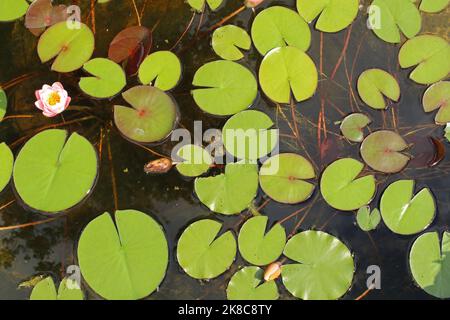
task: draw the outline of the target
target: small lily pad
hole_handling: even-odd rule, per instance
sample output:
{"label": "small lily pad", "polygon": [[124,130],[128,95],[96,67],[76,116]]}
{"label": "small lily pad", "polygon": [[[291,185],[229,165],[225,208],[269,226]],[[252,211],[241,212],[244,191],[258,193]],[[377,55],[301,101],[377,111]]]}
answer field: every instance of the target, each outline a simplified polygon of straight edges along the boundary
{"label": "small lily pad", "polygon": [[417,238],[411,249],[409,257],[409,263],[412,275],[417,284],[426,292],[431,295],[438,298],[445,299],[450,298],[450,233],[444,231],[441,243],[438,232],[430,232],[424,234]]}
{"label": "small lily pad", "polygon": [[179,149],[177,155],[184,160],[182,163],[177,164],[176,168],[183,176],[190,177],[197,177],[207,172],[210,168],[213,161],[211,156],[205,149],[200,146],[194,145],[186,145]]}
{"label": "small lily pad", "polygon": [[431,35],[419,35],[405,42],[401,48],[399,54],[399,60],[401,68],[409,68],[414,66],[418,66],[410,73],[410,78],[414,81],[420,84],[431,84],[439,81],[447,77],[450,71],[450,59],[447,58],[450,56],[450,46],[446,40],[437,36]]}
{"label": "small lily pad", "polygon": [[225,173],[217,176],[204,178],[197,178],[195,182],[195,191],[199,199],[204,204],[212,211],[226,215],[231,215],[238,214],[249,207],[257,193],[258,187],[258,177],[257,166],[252,164],[238,163],[232,163],[225,166]]}
{"label": "small lily pad", "polygon": [[449,141],[450,143],[450,123],[447,123],[447,124],[444,130],[444,135],[448,143]]}
{"label": "small lily pad", "polygon": [[172,90],[179,82],[181,78],[182,67],[179,59],[176,55],[169,51],[159,51],[151,54],[147,57],[145,59],[140,66],[138,76],[142,84],[146,85],[150,84],[164,91]]}
{"label": "small lily pad", "polygon": [[431,13],[437,13],[443,10],[448,6],[449,0],[421,0],[420,3],[419,9],[424,12]]}
{"label": "small lily pad", "polygon": [[313,96],[316,90],[318,82],[318,73],[315,65],[313,61],[306,53],[295,47],[283,47],[274,49],[267,54],[262,61],[259,73],[260,82],[262,89],[267,96],[272,100],[279,103],[289,103],[291,99],[291,91],[295,100],[299,102],[306,100]]}
{"label": "small lily pad", "polygon": [[305,300],[334,300],[339,298],[345,294],[349,289],[352,283],[355,266],[351,252],[340,240],[329,234],[323,232],[310,230],[298,234],[289,240],[284,250],[284,255],[290,259],[298,263],[282,265],[282,277],[283,283],[289,292],[296,297]]}
{"label": "small lily pad", "polygon": [[418,233],[426,229],[431,224],[435,217],[436,207],[435,201],[431,192],[428,188],[424,188],[414,196],[415,181],[411,180],[400,180],[391,184],[384,192],[381,199],[380,208],[383,220],[388,228],[397,234],[406,235],[410,235]]}
{"label": "small lily pad", "polygon": [[180,265],[188,275],[196,279],[211,279],[216,277],[228,270],[234,261],[236,254],[236,241],[232,231],[227,231],[219,236],[219,233],[222,228],[222,224],[216,221],[205,219],[193,223],[185,229],[178,242],[177,251],[177,259]]}
{"label": "small lily pad", "polygon": [[364,206],[358,210],[356,220],[357,218],[357,223],[361,230],[368,232],[369,231],[375,230],[381,221],[381,215],[379,210],[375,209],[371,212],[369,206]]}
{"label": "small lily pad", "polygon": [[14,158],[13,154],[11,150],[5,143],[1,143],[0,146],[0,169],[1,167],[0,176],[0,191],[1,193],[8,184],[11,178],[12,172],[13,170]]}
{"label": "small lily pad", "polygon": [[222,60],[206,63],[196,71],[194,76],[193,85],[201,88],[193,89],[192,94],[197,105],[204,111],[210,114],[222,116],[233,115],[250,107],[256,98],[258,89],[256,79],[252,72],[245,67],[235,62]]}
{"label": "small lily pad", "polygon": [[322,195],[326,202],[331,206],[336,209],[344,211],[349,211],[356,210],[370,203],[374,196],[376,191],[376,181],[373,175],[358,177],[364,169],[364,164],[354,159],[346,158],[334,162],[326,168],[322,175],[320,186]]}
{"label": "small lily pad", "polygon": [[384,96],[396,102],[400,99],[400,87],[396,79],[392,75],[381,69],[370,69],[363,72],[359,77],[357,85],[358,92],[362,100],[369,106],[374,109],[386,109],[388,105],[385,100]]}
{"label": "small lily pad", "polygon": [[177,108],[174,101],[169,95],[157,88],[149,86],[137,86],[130,89],[122,94],[123,97],[133,108],[115,105],[114,110],[114,120],[117,127],[123,135],[133,141],[141,143],[152,143],[160,141],[168,137],[173,130],[175,126],[177,118]]}
{"label": "small lily pad", "polygon": [[187,0],[188,4],[194,9],[199,12],[203,11],[205,8],[206,4],[208,4],[209,8],[213,11],[214,11],[219,8],[223,1],[224,0]]}
{"label": "small lily pad", "polygon": [[264,282],[263,276],[264,272],[261,268],[255,267],[244,267],[244,268],[235,273],[228,284],[227,291],[227,300],[276,300],[279,298],[278,289],[275,281]]}
{"label": "small lily pad", "polygon": [[345,138],[353,142],[362,142],[364,139],[364,134],[363,129],[367,127],[372,121],[367,115],[360,113],[353,113],[344,118],[341,124],[340,129]]}
{"label": "small lily pad", "polygon": [[20,18],[25,15],[29,6],[29,5],[26,0],[2,0],[0,3],[0,21],[5,22],[13,21]]}
{"label": "small lily pad", "polygon": [[74,281],[65,277],[61,282],[57,293],[56,289],[55,284],[51,277],[47,277],[36,284],[31,293],[30,300],[84,300],[84,296],[82,291],[78,284]]}
{"label": "small lily pad", "polygon": [[226,25],[215,30],[212,37],[212,46],[215,53],[223,59],[228,60],[234,61],[242,59],[244,56],[240,49],[249,50],[251,46],[251,39],[246,30],[243,29],[234,25]]}
{"label": "small lily pad", "polygon": [[397,173],[404,169],[410,160],[410,157],[401,152],[408,148],[408,144],[406,142],[400,135],[392,131],[382,130],[373,133],[365,139],[361,146],[361,155],[364,161],[373,169],[385,173]]}
{"label": "small lily pad", "polygon": [[2,121],[6,113],[7,107],[7,102],[8,104],[7,97],[7,96],[4,90],[0,87],[0,122]]}
{"label": "small lily pad", "polygon": [[40,36],[45,30],[48,27],[62,21],[66,21],[68,18],[68,11],[67,6],[63,5],[57,5],[53,6],[52,0],[34,0],[30,5],[26,13],[25,20],[25,25],[27,29],[36,36]]}
{"label": "small lily pad", "polygon": [[267,229],[268,219],[266,216],[258,216],[252,218],[245,223],[240,230],[238,240],[239,246],[239,250],[243,258],[248,262],[254,265],[261,266],[267,265],[277,260],[283,252],[286,242],[286,233],[284,228],[280,224],[276,224],[269,230]]}
{"label": "small lily pad", "polygon": [[310,46],[311,40],[311,32],[307,23],[293,10],[279,6],[273,6],[261,11],[256,17],[252,25],[252,38],[255,46],[260,53],[260,54],[265,55],[274,48],[289,46],[296,47],[303,51],[307,51]]}
{"label": "small lily pad", "polygon": [[143,212],[132,210],[115,211],[115,223],[110,214],[106,212],[93,220],[86,226],[81,235],[78,244],[78,260],[83,278],[94,291],[105,299],[114,300],[134,300],[143,298],[149,295],[159,287],[165,275],[168,263],[168,245],[162,227],[152,218]]}
{"label": "small lily pad", "polygon": [[439,110],[435,118],[436,124],[443,125],[447,124],[450,120],[450,81],[441,81],[430,86],[426,91],[423,97],[423,106],[425,112],[432,112],[439,108]]}
{"label": "small lily pad", "polygon": [[274,156],[266,161],[261,168],[259,176],[261,187],[268,196],[278,202],[289,204],[295,204],[306,201],[312,194],[316,186],[310,182],[306,181],[316,178],[316,174],[312,165],[307,159],[299,155],[291,153],[286,153]]}

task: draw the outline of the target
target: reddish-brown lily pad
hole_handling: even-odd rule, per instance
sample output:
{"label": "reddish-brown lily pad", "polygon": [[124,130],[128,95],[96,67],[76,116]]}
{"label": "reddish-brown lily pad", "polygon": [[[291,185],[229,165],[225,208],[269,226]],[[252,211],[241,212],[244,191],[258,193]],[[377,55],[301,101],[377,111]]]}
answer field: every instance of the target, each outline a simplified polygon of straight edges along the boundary
{"label": "reddish-brown lily pad", "polygon": [[36,0],[31,3],[27,11],[25,18],[25,25],[35,36],[39,36],[46,28],[59,22],[66,20],[68,16],[67,9],[66,5],[62,5],[52,6],[52,0]]}
{"label": "reddish-brown lily pad", "polygon": [[432,112],[439,109],[435,119],[436,124],[443,125],[447,124],[450,120],[450,81],[441,81],[430,86],[426,91],[423,97],[423,106],[425,112]]}

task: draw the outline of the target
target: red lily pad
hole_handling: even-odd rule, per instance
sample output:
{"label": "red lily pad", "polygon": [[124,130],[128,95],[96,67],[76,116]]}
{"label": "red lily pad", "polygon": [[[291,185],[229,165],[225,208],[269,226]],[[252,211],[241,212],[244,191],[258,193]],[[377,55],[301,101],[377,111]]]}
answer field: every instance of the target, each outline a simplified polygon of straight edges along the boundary
{"label": "red lily pad", "polygon": [[36,0],[31,3],[27,11],[25,18],[25,25],[35,36],[39,36],[46,28],[55,24],[62,21],[64,21],[68,18],[67,7],[63,5],[52,6],[52,0]]}

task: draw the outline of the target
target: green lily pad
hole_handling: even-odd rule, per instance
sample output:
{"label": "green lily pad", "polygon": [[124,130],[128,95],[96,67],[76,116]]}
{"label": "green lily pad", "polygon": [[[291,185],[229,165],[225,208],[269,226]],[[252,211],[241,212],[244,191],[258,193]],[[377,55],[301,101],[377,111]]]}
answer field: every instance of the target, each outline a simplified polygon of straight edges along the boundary
{"label": "green lily pad", "polygon": [[332,300],[337,299],[344,295],[349,289],[352,283],[354,271],[354,263],[352,255],[349,249],[338,239],[333,236],[323,232],[317,231],[306,231],[296,235],[289,240],[284,250],[284,255],[297,263],[282,266],[282,277],[283,283],[289,292],[296,297],[305,300]]}
{"label": "green lily pad", "polygon": [[138,75],[141,83],[145,85],[152,84],[156,87],[164,91],[172,90],[179,82],[181,78],[182,68],[180,60],[176,55],[169,51],[159,51],[151,54],[144,60],[140,66]]}
{"label": "green lily pad", "polygon": [[305,53],[299,49],[294,47],[284,47],[274,49],[267,54],[262,61],[259,73],[260,82],[262,89],[267,96],[272,100],[279,103],[289,103],[291,99],[291,90],[296,101],[300,102],[308,99],[313,96],[316,90],[318,82],[318,75],[316,67],[311,58]]}
{"label": "green lily pad", "polygon": [[0,1],[0,21],[5,22],[13,21],[20,18],[25,15],[29,6],[29,5],[26,0],[4,0]]}
{"label": "green lily pad", "polygon": [[361,146],[361,155],[364,161],[373,169],[385,173],[397,173],[404,169],[410,160],[410,157],[401,152],[408,148],[408,144],[406,142],[400,135],[392,131],[382,130],[370,134],[364,141]]}
{"label": "green lily pad", "polygon": [[183,176],[190,177],[196,177],[200,176],[205,173],[209,170],[213,162],[211,155],[203,148],[199,146],[195,145],[186,145],[178,150],[177,155],[184,160],[182,163],[177,164],[176,168]]}
{"label": "green lily pad", "polygon": [[197,178],[195,181],[195,191],[201,202],[214,212],[226,215],[231,215],[238,214],[249,207],[257,193],[258,187],[258,171],[257,165],[241,163],[232,163],[225,166],[225,173],[217,176],[204,178]]}
{"label": "green lily pad", "polygon": [[402,68],[411,68],[409,67],[417,66],[410,74],[410,78],[414,81],[420,84],[431,84],[439,81],[447,77],[450,71],[450,59],[447,58],[450,56],[450,46],[446,40],[437,36],[431,35],[421,35],[406,41],[401,48],[399,54],[399,63]]}
{"label": "green lily pad", "polygon": [[381,69],[370,69],[363,72],[359,77],[357,85],[358,92],[362,100],[369,106],[374,109],[386,109],[388,106],[385,100],[384,96],[396,102],[400,99],[400,87],[396,79],[392,75]]}
{"label": "green lily pad", "polygon": [[311,32],[307,23],[293,10],[279,6],[273,6],[261,11],[256,17],[252,25],[251,33],[254,44],[257,49],[262,55],[266,55],[270,51],[275,48],[289,46],[296,47],[303,51],[307,51],[310,46],[311,40]]}
{"label": "green lily pad", "polygon": [[110,98],[122,91],[126,84],[126,76],[121,66],[110,60],[105,58],[96,58],[85,63],[83,68],[87,72],[94,76],[92,77],[84,77],[80,79],[79,85],[82,91],[91,96],[97,98]]}
{"label": "green lily pad", "polygon": [[304,180],[308,180],[316,178],[316,174],[312,165],[307,159],[299,155],[291,153],[286,153],[274,156],[266,161],[261,168],[259,175],[259,179],[261,187],[266,194],[275,201],[288,204],[295,204],[306,201],[313,193],[316,185]]}
{"label": "green lily pad", "polygon": [[384,192],[381,199],[380,208],[383,220],[389,229],[398,234],[405,235],[410,235],[418,233],[426,229],[431,224],[435,217],[436,207],[435,201],[431,192],[428,188],[424,188],[414,196],[415,182],[412,180],[400,180],[391,184]]}
{"label": "green lily pad", "polygon": [[0,172],[0,191],[1,193],[8,184],[11,178],[12,172],[13,170],[14,158],[13,154],[11,150],[5,143],[1,143],[0,146],[0,167],[2,168]]}
{"label": "green lily pad", "polygon": [[156,290],[161,283],[165,275],[168,263],[168,246],[163,229],[155,220],[143,212],[132,210],[116,211],[114,221],[109,213],[104,213],[90,222],[83,231],[78,242],[78,260],[83,278],[94,291],[105,299],[114,300],[134,300],[144,298]]}
{"label": "green lily pad", "polygon": [[230,118],[225,124],[222,131],[222,140],[227,151],[232,155],[240,159],[257,160],[269,154],[274,150],[278,143],[278,130],[274,129],[270,129],[275,125],[269,116],[262,112],[254,110],[247,110],[239,113]]}
{"label": "green lily pad", "polygon": [[56,289],[55,284],[51,277],[47,277],[36,284],[31,293],[30,300],[84,300],[84,296],[82,291],[77,283],[69,278],[64,278],[61,282],[57,293]]}
{"label": "green lily pad", "polygon": [[447,124],[444,131],[444,135],[447,141],[450,142],[450,123],[447,123]]}
{"label": "green lily pad", "polygon": [[371,212],[369,206],[364,206],[358,210],[356,220],[357,218],[357,223],[361,230],[368,232],[369,231],[375,230],[381,221],[381,215],[379,210],[375,209]]}
{"label": "green lily pad", "polygon": [[[369,16],[369,24],[376,35],[383,40],[390,43],[401,43],[401,32],[408,38],[412,38],[420,32],[422,24],[420,13],[415,4],[410,0],[374,0],[371,6],[376,6],[379,10],[370,11]],[[372,25],[375,21],[380,25]],[[374,15],[377,15],[377,19],[375,19]]]}
{"label": "green lily pad", "polygon": [[169,95],[157,88],[149,86],[136,86],[123,93],[122,95],[126,102],[130,104],[132,108],[118,105],[114,106],[114,120],[117,127],[122,134],[129,139],[141,143],[152,143],[160,141],[168,137],[175,127],[177,119],[177,108],[175,102]]}
{"label": "green lily pad", "polygon": [[417,284],[426,292],[431,295],[438,298],[445,299],[450,298],[450,233],[444,231],[441,244],[438,232],[430,232],[422,235],[415,241],[411,249],[409,259],[409,263],[412,275]]}
{"label": "green lily pad", "polygon": [[13,171],[13,176],[15,188],[19,196],[26,205],[32,209],[42,212],[55,214],[67,210],[81,202],[91,191],[96,180],[98,168],[98,161],[96,151],[89,141],[76,133],[70,135],[64,130],[53,129],[44,131],[36,135],[25,144],[16,159]]}
{"label": "green lily pad", "polygon": [[192,91],[193,98],[199,107],[204,111],[210,114],[222,116],[232,115],[248,108],[252,105],[257,96],[258,89],[256,79],[252,72],[245,67],[235,62],[220,60],[205,64],[197,70],[194,76],[193,83],[194,86],[200,87]]}
{"label": "green lily pad", "polygon": [[223,1],[224,0],[187,0],[187,3],[194,9],[199,12],[203,11],[205,8],[206,4],[208,4],[209,8],[213,11],[214,11],[219,8]]}
{"label": "green lily pad", "polygon": [[301,16],[309,23],[318,17],[315,28],[324,32],[337,32],[344,29],[351,24],[358,14],[359,2],[358,0],[316,0],[312,1],[308,0],[297,0],[297,9]]}
{"label": "green lily pad", "polygon": [[340,129],[345,138],[350,141],[355,142],[362,142],[364,139],[364,134],[363,129],[367,127],[372,121],[367,115],[360,113],[353,113],[344,118],[341,124]]}
{"label": "green lily pad", "polygon": [[228,60],[234,61],[242,59],[244,56],[240,49],[249,50],[251,46],[251,39],[247,32],[243,29],[234,25],[226,25],[215,30],[212,37],[212,46],[215,53],[223,59]]}
{"label": "green lily pad", "polygon": [[177,259],[180,265],[188,275],[196,279],[211,279],[216,277],[228,270],[235,258],[236,254],[236,241],[232,232],[228,231],[218,236],[222,227],[222,223],[212,220],[205,219],[193,223],[185,229],[178,242],[177,251]]}
{"label": "green lily pad", "polygon": [[447,7],[450,0],[421,0],[420,3],[419,9],[424,12],[431,13],[437,13],[443,10]]}
{"label": "green lily pad", "polygon": [[320,186],[322,195],[326,202],[332,207],[339,210],[346,211],[356,210],[370,203],[374,196],[376,191],[376,181],[373,175],[358,177],[364,169],[364,164],[356,160],[349,158],[345,158],[334,162],[326,168],[322,175]]}
{"label": "green lily pad", "polygon": [[267,265],[277,260],[283,252],[286,242],[286,236],[285,229],[279,224],[274,225],[268,232],[267,230],[268,218],[265,216],[258,216],[252,218],[245,223],[240,230],[238,240],[239,246],[239,250],[243,258],[248,262],[254,265],[261,266]]}
{"label": "green lily pad", "polygon": [[47,29],[42,35],[39,40],[37,49],[40,60],[44,63],[56,58],[51,66],[53,71],[64,73],[74,71],[82,67],[91,57],[93,53],[95,40],[92,32],[86,24],[81,23],[78,29],[76,25],[72,25],[69,29],[70,22],[63,21],[56,24]]}
{"label": "green lily pad", "polygon": [[278,289],[275,281],[264,282],[263,276],[265,271],[260,268],[256,267],[244,267],[244,268],[235,273],[228,284],[227,291],[227,300],[276,300],[279,298]]}
{"label": "green lily pad", "polygon": [[447,124],[450,120],[450,81],[441,81],[430,86],[426,91],[423,97],[423,106],[425,112],[432,112],[439,108],[439,110],[435,118],[436,124],[443,125]]}
{"label": "green lily pad", "polygon": [[6,94],[3,89],[2,90],[0,86],[0,122],[2,121],[6,113],[7,107],[7,98]]}

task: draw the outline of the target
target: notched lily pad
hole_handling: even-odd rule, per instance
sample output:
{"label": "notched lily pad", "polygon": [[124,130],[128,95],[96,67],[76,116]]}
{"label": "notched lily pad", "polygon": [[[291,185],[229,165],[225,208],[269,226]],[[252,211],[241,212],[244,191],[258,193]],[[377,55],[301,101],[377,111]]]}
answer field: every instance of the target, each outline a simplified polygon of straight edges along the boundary
{"label": "notched lily pad", "polygon": [[0,191],[1,193],[8,184],[11,178],[12,174],[14,161],[14,157],[12,152],[10,148],[4,143],[0,143],[0,169],[1,167],[0,176]]}
{"label": "notched lily pad", "polygon": [[439,109],[435,118],[436,124],[443,125],[447,124],[450,120],[450,81],[441,81],[430,86],[426,91],[423,97],[423,105],[425,113],[432,112]]}
{"label": "notched lily pad", "polygon": [[84,295],[82,291],[77,282],[69,278],[64,278],[61,282],[57,293],[56,289],[55,284],[52,277],[47,277],[36,284],[33,289],[30,296],[30,300],[84,300]]}
{"label": "notched lily pad", "polygon": [[369,206],[364,206],[358,210],[356,218],[358,226],[359,226],[361,230],[368,232],[369,231],[375,230],[381,221],[381,215],[379,210],[375,209],[371,212]]}
{"label": "notched lily pad", "polygon": [[176,165],[177,170],[184,176],[189,177],[197,177],[202,175],[207,172],[210,168],[213,162],[211,155],[203,148],[201,146],[193,145],[186,145],[178,150],[177,155],[184,161]]}
{"label": "notched lily pad", "polygon": [[212,37],[212,46],[215,53],[223,59],[228,60],[234,61],[242,59],[244,56],[240,49],[245,50],[249,50],[251,46],[251,39],[246,30],[243,29],[234,25],[226,25],[215,30]]}
{"label": "notched lily pad", "polygon": [[159,51],[151,54],[147,57],[145,59],[140,66],[138,75],[141,83],[145,85],[152,85],[164,91],[172,90],[179,82],[181,78],[182,68],[180,60],[176,55],[169,51]]}
{"label": "notched lily pad", "polygon": [[57,5],[53,6],[52,0],[34,0],[30,5],[26,13],[25,21],[25,25],[35,36],[39,36],[48,27],[62,21],[66,21],[68,17],[67,7],[64,5]]}
{"label": "notched lily pad", "polygon": [[357,85],[358,92],[362,100],[373,109],[386,109],[388,105],[385,100],[384,95],[391,100],[397,102],[400,98],[400,87],[396,79],[392,75],[381,69],[370,69],[363,72],[359,77]]}
{"label": "notched lily pad", "polygon": [[344,118],[341,124],[340,129],[344,137],[348,140],[352,142],[362,142],[364,139],[364,134],[363,129],[367,127],[372,121],[367,115],[360,113],[353,113]]}
{"label": "notched lily pad", "polygon": [[223,1],[224,0],[187,0],[187,3],[194,9],[199,12],[203,11],[205,9],[206,3],[212,11],[214,11],[220,7]]}
{"label": "notched lily pad", "polygon": [[228,284],[227,291],[227,300],[276,300],[279,298],[278,289],[275,281],[264,282],[263,276],[265,271],[257,267],[244,267],[244,268],[235,273]]}

